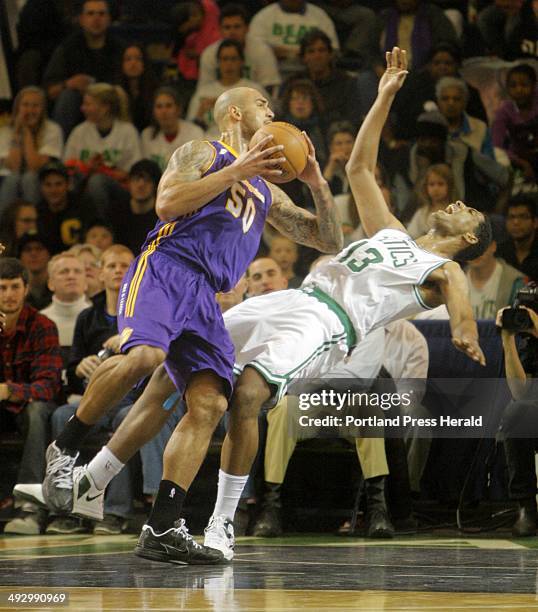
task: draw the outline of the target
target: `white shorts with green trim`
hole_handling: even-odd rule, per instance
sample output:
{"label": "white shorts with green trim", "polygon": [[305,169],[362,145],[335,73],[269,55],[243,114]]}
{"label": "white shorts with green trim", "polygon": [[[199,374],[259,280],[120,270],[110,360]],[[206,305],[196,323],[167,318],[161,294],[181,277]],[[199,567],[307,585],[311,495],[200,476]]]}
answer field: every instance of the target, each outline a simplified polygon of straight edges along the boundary
{"label": "white shorts with green trim", "polygon": [[342,314],[337,313],[331,306],[300,290],[285,290],[249,299],[224,313],[224,321],[236,350],[235,366],[234,370],[237,375],[248,365],[256,369],[269,384],[277,388],[275,400],[279,401],[286,391],[288,385],[293,379],[318,378],[344,360],[350,349],[349,330],[344,324]]}

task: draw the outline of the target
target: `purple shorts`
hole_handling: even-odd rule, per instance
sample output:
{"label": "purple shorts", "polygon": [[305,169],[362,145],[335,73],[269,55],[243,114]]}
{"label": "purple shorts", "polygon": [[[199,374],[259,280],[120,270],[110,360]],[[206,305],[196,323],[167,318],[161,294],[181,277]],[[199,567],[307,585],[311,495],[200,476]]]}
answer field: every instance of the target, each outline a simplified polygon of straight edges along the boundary
{"label": "purple shorts", "polygon": [[121,351],[125,353],[134,346],[147,345],[160,348],[167,353],[165,365],[169,376],[182,394],[192,374],[204,370],[214,371],[225,383],[225,394],[230,398],[233,382],[234,347],[224,324],[220,308],[215,298],[215,291],[208,283],[202,272],[176,262],[157,252],[147,255],[142,254],[131,265],[126,275],[120,292],[117,323],[122,340]]}

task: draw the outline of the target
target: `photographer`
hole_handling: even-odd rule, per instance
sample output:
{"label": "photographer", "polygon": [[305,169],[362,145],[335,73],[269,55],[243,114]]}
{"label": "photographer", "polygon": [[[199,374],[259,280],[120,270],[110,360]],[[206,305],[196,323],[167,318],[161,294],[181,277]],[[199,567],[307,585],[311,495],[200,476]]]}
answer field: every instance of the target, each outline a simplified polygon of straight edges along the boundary
{"label": "photographer", "polygon": [[[509,490],[510,498],[518,501],[519,507],[518,517],[512,529],[513,535],[517,537],[535,536],[536,532],[536,490],[537,482],[534,456],[538,440],[538,397],[536,380],[538,372],[538,287],[532,284],[518,292],[514,307],[501,309],[497,312],[496,325],[501,328],[502,342],[505,360],[506,378],[513,400],[506,409],[501,429],[503,436],[509,476]],[[522,342],[516,342],[516,334],[522,334]]]}

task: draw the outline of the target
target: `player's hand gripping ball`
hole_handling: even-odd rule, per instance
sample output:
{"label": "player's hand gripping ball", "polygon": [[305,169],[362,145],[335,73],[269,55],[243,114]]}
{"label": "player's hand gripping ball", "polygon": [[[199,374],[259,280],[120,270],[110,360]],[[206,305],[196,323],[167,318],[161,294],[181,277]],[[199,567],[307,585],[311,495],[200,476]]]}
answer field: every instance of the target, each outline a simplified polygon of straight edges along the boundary
{"label": "player's hand gripping ball", "polygon": [[302,173],[306,166],[309,152],[308,144],[302,132],[294,126],[286,122],[273,122],[260,128],[253,136],[248,147],[253,148],[260,140],[268,135],[272,135],[273,139],[267,144],[265,148],[272,147],[278,145],[283,145],[284,149],[275,153],[272,157],[280,158],[285,157],[287,161],[275,168],[281,170],[282,174],[278,176],[272,176],[269,180],[275,183],[286,183],[293,180]]}

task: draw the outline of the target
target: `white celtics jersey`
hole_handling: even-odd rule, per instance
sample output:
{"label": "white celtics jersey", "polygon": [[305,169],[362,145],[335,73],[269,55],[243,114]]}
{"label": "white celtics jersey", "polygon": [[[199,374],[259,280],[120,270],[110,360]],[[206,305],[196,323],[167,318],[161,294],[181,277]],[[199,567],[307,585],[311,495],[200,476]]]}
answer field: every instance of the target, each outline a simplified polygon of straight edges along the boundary
{"label": "white celtics jersey", "polygon": [[352,243],[333,259],[315,269],[304,281],[303,286],[314,285],[326,293],[345,310],[355,328],[359,340],[372,330],[395,320],[408,317],[429,309],[422,299],[418,286],[422,284],[433,270],[450,261],[420,248],[410,236],[400,230],[386,229],[378,232],[372,238]]}

